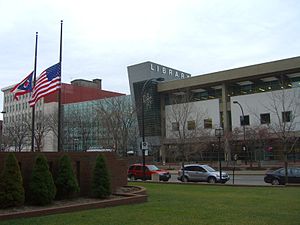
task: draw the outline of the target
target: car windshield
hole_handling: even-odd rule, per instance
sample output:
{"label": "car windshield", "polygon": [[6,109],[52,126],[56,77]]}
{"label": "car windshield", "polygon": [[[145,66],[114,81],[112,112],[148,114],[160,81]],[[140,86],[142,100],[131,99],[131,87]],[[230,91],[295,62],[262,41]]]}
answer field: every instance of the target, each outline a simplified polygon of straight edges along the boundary
{"label": "car windshield", "polygon": [[204,165],[203,168],[204,168],[209,172],[215,172],[216,170],[211,167],[207,165]]}
{"label": "car windshield", "polygon": [[279,168],[281,169],[278,169],[272,172],[275,173],[284,174],[285,171],[284,168]]}
{"label": "car windshield", "polygon": [[147,166],[150,171],[155,171],[160,169],[154,165],[149,165]]}

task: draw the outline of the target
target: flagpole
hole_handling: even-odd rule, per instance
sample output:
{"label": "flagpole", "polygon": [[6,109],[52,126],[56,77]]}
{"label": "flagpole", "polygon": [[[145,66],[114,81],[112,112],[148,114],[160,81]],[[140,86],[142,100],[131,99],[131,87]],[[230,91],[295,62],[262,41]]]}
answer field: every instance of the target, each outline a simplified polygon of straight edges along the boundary
{"label": "flagpole", "polygon": [[[32,130],[31,147],[31,151],[34,152],[34,141],[35,131],[34,133],[35,129],[35,106],[33,106],[32,109]],[[36,36],[35,49],[34,66],[34,70],[33,75],[34,75],[33,80],[33,88],[35,85],[36,79],[36,75],[37,59],[37,53],[38,37],[38,32],[36,32]]]}
{"label": "flagpole", "polygon": [[[61,104],[61,95],[62,83],[58,91],[58,152],[62,151],[61,136]],[[60,69],[61,76],[62,74],[61,66],[62,60],[62,36],[63,24],[63,20],[61,20],[60,40],[60,53],[59,57]],[[62,75],[61,77],[61,82],[62,80]]]}

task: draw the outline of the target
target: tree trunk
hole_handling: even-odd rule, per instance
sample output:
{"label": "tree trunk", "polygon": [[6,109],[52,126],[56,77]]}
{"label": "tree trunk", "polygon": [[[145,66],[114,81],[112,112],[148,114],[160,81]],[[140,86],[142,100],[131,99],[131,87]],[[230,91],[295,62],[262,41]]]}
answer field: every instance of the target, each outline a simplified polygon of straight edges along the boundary
{"label": "tree trunk", "polygon": [[288,183],[288,159],[287,155],[288,157],[287,151],[287,147],[285,143],[284,148],[284,161],[285,175],[285,185],[289,184]]}

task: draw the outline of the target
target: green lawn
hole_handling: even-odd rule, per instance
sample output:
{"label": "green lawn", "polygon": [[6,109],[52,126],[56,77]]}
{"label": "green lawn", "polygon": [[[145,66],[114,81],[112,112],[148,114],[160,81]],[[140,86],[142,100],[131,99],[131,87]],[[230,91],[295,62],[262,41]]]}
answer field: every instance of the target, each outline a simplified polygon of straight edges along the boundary
{"label": "green lawn", "polygon": [[210,224],[214,225],[218,224],[222,225],[229,224],[237,225],[250,224],[256,225],[261,224],[279,225],[300,224],[300,188],[296,187],[252,187],[239,187],[200,185],[153,184],[149,183],[135,183],[132,185],[138,185],[145,186],[149,195],[148,202],[141,204],[85,211],[34,218],[26,219],[11,220],[0,223],[1,224],[14,224],[31,225],[36,224],[41,225],[45,224],[58,225],[68,224],[73,225],[96,225],[100,224],[107,225],[174,225],[178,224],[191,225]]}

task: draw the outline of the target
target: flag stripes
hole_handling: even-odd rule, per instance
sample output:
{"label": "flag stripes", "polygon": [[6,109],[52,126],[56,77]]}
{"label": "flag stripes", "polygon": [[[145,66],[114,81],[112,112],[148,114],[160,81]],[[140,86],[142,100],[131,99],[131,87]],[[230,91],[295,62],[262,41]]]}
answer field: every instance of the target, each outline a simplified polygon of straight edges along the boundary
{"label": "flag stripes", "polygon": [[39,99],[48,95],[52,93],[61,88],[61,67],[60,63],[58,63],[48,68],[48,69],[42,72],[36,82],[36,85],[34,86],[32,95],[30,100],[29,101],[30,106],[32,107],[36,104]]}

